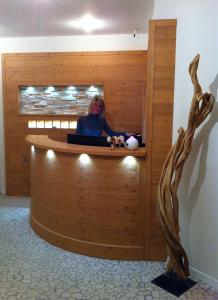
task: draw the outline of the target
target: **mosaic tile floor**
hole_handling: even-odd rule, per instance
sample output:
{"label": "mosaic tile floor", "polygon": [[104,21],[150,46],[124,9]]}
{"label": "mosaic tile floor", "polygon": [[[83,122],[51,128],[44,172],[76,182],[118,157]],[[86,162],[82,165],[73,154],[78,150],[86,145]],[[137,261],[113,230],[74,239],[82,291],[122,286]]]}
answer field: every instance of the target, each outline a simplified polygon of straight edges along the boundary
{"label": "mosaic tile floor", "polygon": [[[67,252],[51,245],[39,238],[32,230],[29,224],[28,216],[29,212],[29,198],[6,197],[0,196],[0,300],[14,300],[18,299],[27,300],[114,300],[150,300],[154,299],[164,300],[179,299],[150,283],[151,280],[164,272],[164,264],[156,262],[141,262],[113,261],[88,257]],[[218,300],[218,291],[203,282],[197,282],[199,283],[179,298],[185,300]]]}

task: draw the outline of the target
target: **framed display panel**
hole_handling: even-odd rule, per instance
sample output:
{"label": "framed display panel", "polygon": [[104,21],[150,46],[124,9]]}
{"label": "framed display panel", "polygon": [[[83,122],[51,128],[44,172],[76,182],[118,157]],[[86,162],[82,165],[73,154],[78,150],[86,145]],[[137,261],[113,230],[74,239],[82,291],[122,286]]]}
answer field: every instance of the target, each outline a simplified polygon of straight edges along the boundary
{"label": "framed display panel", "polygon": [[19,110],[20,114],[55,115],[69,115],[82,116],[87,114],[89,105],[92,99],[96,95],[100,95],[103,99],[104,95],[104,89],[103,85],[81,85],[59,86],[23,86],[19,86]]}

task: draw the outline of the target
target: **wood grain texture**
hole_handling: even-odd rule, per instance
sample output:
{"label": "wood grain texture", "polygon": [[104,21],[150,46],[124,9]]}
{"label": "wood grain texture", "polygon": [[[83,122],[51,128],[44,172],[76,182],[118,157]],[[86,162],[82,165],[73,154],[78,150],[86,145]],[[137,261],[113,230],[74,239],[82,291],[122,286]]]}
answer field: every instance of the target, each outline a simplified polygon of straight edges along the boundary
{"label": "wood grain texture", "polygon": [[74,132],[73,130],[57,129],[28,129],[27,124],[29,119],[40,120],[77,120],[77,117],[69,116],[33,116],[19,114],[18,99],[18,90],[20,85],[59,85],[82,84],[103,84],[104,86],[106,109],[106,117],[112,129],[117,131],[138,132],[142,132],[142,104],[144,100],[144,93],[146,82],[147,51],[120,51],[116,52],[86,52],[64,53],[36,53],[2,54],[3,72],[4,110],[5,138],[6,168],[6,191],[7,195],[29,195],[30,191],[29,182],[29,159],[28,148],[24,140],[25,136],[29,134],[43,134],[48,135],[56,139],[64,136],[68,133]]}
{"label": "wood grain texture", "polygon": [[193,85],[194,91],[188,119],[188,125],[185,131],[181,126],[179,129],[179,134],[177,140],[170,150],[163,167],[158,189],[158,214],[159,218],[167,245],[168,255],[166,266],[166,271],[175,274],[178,278],[185,279],[190,276],[189,263],[187,255],[181,243],[180,238],[179,213],[179,203],[177,193],[178,188],[181,178],[184,165],[191,151],[193,138],[196,130],[204,121],[211,112],[213,108],[215,100],[214,95],[207,93],[203,93],[198,80],[197,72],[200,55],[196,55],[196,56],[189,65],[189,72]]}
{"label": "wood grain texture", "polygon": [[106,147],[89,146],[77,145],[68,144],[65,142],[57,141],[48,137],[49,136],[41,135],[28,135],[25,139],[28,143],[38,148],[47,150],[51,149],[55,151],[69,153],[80,154],[85,153],[83,154],[88,154],[106,156],[122,156],[120,157],[129,156],[133,156],[137,157],[140,156],[145,157],[146,153],[146,149],[143,147],[132,151],[125,148],[121,148],[113,149],[110,146]]}
{"label": "wood grain texture", "polygon": [[147,130],[146,134],[147,138],[147,149],[146,172],[147,176],[146,183],[146,194],[149,201],[148,207],[149,213],[149,223],[147,226],[149,237],[149,245],[147,245],[148,257],[152,260],[164,260],[166,257],[166,247],[157,218],[156,208],[157,198],[157,190],[163,164],[168,152],[171,147],[172,139],[173,102],[174,88],[175,51],[176,39],[176,20],[151,20],[149,24],[148,64],[147,79],[147,99],[146,110]]}
{"label": "wood grain texture", "polygon": [[47,150],[35,147],[31,160],[31,223],[35,231],[45,239],[50,242],[62,248],[83,254],[100,257],[116,259],[129,259],[133,260],[144,259],[144,247],[146,238],[144,225],[146,217],[144,208],[145,198],[141,194],[141,177],[144,173],[143,164],[144,166],[144,157],[137,157],[134,165],[130,167],[125,165],[122,157],[91,155],[91,160],[89,164],[83,165],[79,159],[79,154],[68,153],[64,152],[56,152],[53,158],[49,159],[47,155]]}

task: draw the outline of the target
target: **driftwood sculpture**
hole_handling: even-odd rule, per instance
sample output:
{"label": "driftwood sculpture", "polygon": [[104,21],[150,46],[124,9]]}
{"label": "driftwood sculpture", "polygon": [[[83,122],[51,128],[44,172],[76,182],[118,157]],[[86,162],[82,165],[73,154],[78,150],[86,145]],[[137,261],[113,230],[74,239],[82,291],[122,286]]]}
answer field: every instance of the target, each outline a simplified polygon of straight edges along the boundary
{"label": "driftwood sculpture", "polygon": [[168,256],[166,264],[166,271],[175,273],[178,278],[185,279],[190,275],[188,258],[185,251],[180,242],[179,231],[180,233],[178,214],[179,205],[178,204],[177,190],[181,177],[184,164],[191,150],[192,142],[196,128],[203,122],[212,110],[214,102],[214,96],[208,93],[203,93],[197,77],[197,72],[200,55],[197,55],[189,65],[189,72],[194,88],[194,94],[192,100],[189,116],[187,129],[179,128],[179,135],[177,141],[172,147],[168,155],[164,164],[158,188],[158,215],[167,245]]}

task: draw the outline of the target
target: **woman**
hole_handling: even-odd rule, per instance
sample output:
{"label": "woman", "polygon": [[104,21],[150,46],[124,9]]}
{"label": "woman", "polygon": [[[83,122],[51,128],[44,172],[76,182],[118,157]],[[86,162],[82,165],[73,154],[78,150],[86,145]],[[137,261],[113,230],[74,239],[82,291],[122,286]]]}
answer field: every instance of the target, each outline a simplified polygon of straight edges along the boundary
{"label": "woman", "polygon": [[99,96],[94,96],[89,106],[88,113],[88,115],[84,117],[80,117],[77,123],[77,125],[76,134],[81,135],[97,136],[101,136],[103,131],[104,131],[110,136],[118,136],[122,135],[124,136],[127,134],[124,132],[114,132],[108,125],[104,117],[105,111],[105,107],[103,99]]}

